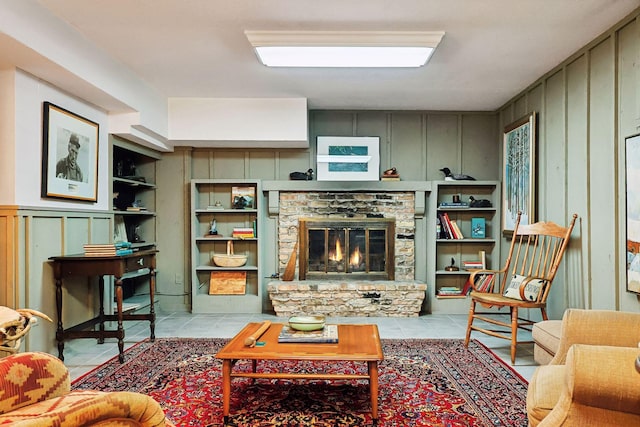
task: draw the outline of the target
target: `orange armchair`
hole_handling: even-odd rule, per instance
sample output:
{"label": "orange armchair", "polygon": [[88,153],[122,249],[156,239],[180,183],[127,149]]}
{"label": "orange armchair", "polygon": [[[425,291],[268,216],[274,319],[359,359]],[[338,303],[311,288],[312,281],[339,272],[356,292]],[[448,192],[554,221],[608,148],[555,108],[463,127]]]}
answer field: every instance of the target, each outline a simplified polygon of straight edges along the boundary
{"label": "orange armchair", "polygon": [[84,391],[70,391],[70,380],[68,370],[60,360],[46,353],[28,352],[9,356],[0,360],[0,425],[5,424],[17,425],[24,427],[58,426],[63,427],[86,426],[116,426],[173,427],[172,423],[166,419],[163,411],[158,403],[150,397],[143,394],[130,392],[104,392],[88,390]]}

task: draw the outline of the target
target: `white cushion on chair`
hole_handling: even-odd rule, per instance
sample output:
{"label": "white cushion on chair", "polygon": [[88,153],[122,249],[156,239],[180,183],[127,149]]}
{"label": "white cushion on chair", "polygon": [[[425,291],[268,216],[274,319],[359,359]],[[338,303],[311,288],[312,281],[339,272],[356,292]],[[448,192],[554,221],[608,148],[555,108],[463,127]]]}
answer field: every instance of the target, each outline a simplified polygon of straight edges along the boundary
{"label": "white cushion on chair", "polygon": [[[503,296],[519,300],[523,300],[520,295],[519,287],[527,277],[522,275],[513,275],[511,280],[503,295]],[[531,279],[525,287],[524,292],[525,300],[532,301],[536,300],[545,282],[543,279]]]}

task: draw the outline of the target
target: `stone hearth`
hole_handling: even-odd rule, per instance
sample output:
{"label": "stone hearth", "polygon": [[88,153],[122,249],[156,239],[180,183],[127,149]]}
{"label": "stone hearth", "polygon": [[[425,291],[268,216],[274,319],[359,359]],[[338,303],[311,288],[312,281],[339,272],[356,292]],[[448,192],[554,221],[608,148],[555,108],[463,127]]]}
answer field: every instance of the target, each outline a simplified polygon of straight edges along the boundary
{"label": "stone hearth", "polygon": [[338,281],[305,280],[301,281],[273,281],[267,284],[268,293],[277,316],[289,317],[295,315],[322,315],[336,317],[417,317],[421,310],[423,301],[426,293],[427,285],[416,281]]}
{"label": "stone hearth", "polygon": [[303,218],[362,218],[373,217],[393,219],[395,223],[394,260],[394,280],[344,279],[315,278],[311,280],[273,281],[267,284],[268,293],[274,310],[278,316],[307,315],[382,317],[414,317],[420,314],[428,285],[415,280],[415,246],[416,218],[424,218],[426,202],[425,194],[432,190],[430,183],[421,181],[373,182],[346,181],[342,182],[298,181],[263,181],[263,189],[268,195],[268,214],[277,219],[278,259],[278,268],[281,274],[287,265],[298,237],[298,219]]}

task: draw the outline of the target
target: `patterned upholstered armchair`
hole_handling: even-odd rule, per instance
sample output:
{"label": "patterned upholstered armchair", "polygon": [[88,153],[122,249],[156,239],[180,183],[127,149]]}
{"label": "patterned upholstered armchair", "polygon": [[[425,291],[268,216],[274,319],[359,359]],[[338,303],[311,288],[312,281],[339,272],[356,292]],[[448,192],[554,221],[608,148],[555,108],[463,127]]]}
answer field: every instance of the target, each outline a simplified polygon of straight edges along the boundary
{"label": "patterned upholstered armchair", "polygon": [[83,426],[174,426],[166,419],[163,411],[157,402],[144,394],[128,392],[70,391],[70,380],[68,370],[60,360],[46,353],[27,352],[8,356],[0,360],[0,425],[7,424],[24,427],[58,426],[62,427]]}

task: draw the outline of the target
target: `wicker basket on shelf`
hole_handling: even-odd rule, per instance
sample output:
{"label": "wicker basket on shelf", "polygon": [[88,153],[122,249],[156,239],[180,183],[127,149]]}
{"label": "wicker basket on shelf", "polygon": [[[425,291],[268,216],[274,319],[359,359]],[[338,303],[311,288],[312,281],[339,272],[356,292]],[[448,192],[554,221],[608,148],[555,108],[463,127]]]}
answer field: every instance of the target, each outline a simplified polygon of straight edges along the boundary
{"label": "wicker basket on shelf", "polygon": [[245,265],[247,261],[247,255],[238,255],[234,254],[233,243],[230,239],[227,243],[227,254],[214,254],[212,258],[213,262],[216,266],[225,267],[239,267]]}

